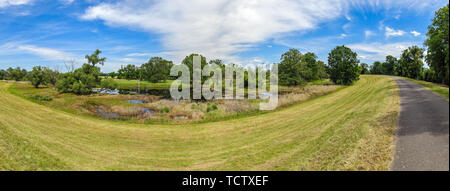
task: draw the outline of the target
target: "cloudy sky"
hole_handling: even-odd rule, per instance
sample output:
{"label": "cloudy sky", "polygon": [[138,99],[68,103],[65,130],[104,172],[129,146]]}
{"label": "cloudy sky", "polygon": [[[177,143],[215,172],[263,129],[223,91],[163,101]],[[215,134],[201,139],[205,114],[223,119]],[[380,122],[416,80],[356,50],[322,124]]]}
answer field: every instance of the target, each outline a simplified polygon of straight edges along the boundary
{"label": "cloudy sky", "polygon": [[85,55],[99,48],[108,59],[102,71],[109,72],[115,70],[126,64],[142,64],[151,57],[158,56],[178,62],[191,53],[199,53],[210,59],[222,59],[226,61],[243,64],[272,63],[279,62],[281,54],[291,48],[296,48],[303,52],[314,52],[325,62],[331,49],[338,45],[345,45],[357,52],[361,62],[371,63],[376,60],[382,60],[389,54],[398,57],[402,49],[412,45],[422,46],[427,29],[436,10],[448,3],[444,0],[417,1],[407,0],[285,0],[114,0],[109,1],[91,0],[0,0],[0,69],[19,66],[28,69],[36,65],[42,65],[63,70],[65,62],[73,61],[82,64]]}

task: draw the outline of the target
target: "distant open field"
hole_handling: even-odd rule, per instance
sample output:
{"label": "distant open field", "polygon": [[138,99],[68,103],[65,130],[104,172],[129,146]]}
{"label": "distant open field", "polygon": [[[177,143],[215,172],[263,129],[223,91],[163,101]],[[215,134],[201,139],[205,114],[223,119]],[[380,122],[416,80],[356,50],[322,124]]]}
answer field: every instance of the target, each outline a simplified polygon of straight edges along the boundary
{"label": "distant open field", "polygon": [[394,80],[386,76],[363,76],[355,85],[343,88],[333,93],[275,111],[254,116],[215,122],[195,124],[161,125],[136,124],[118,121],[103,120],[61,111],[40,105],[11,94],[7,90],[11,83],[0,82],[0,170],[388,170],[392,160],[394,131],[399,109],[398,89]]}
{"label": "distant open field", "polygon": [[441,84],[434,83],[420,80],[417,80],[409,78],[404,77],[400,77],[400,78],[408,80],[416,83],[436,93],[437,94],[442,96],[448,100],[449,98],[449,87],[445,85]]}
{"label": "distant open field", "polygon": [[[172,80],[166,80],[165,82],[153,83],[145,81],[141,81],[140,83],[140,87],[143,89],[169,89],[172,82]],[[138,80],[134,80],[118,79],[114,79],[118,84],[120,89],[137,89],[138,87]]]}

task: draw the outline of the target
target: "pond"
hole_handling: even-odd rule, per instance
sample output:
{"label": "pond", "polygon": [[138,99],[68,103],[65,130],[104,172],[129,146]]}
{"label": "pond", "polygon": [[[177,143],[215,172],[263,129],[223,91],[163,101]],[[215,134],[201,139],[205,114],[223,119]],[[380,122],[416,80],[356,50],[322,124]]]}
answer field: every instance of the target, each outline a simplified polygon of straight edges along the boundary
{"label": "pond", "polygon": [[106,119],[117,119],[121,116],[119,114],[111,112],[105,112],[103,109],[99,108],[98,109],[97,115],[98,115],[103,118]]}
{"label": "pond", "polygon": [[124,100],[128,103],[135,104],[144,104],[145,102],[141,100]]}

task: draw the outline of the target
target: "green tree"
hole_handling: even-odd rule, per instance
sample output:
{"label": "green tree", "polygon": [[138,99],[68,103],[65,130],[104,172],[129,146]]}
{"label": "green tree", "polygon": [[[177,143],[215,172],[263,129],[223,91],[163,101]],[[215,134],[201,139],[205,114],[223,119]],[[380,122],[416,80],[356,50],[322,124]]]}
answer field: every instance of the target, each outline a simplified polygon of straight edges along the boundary
{"label": "green tree", "polygon": [[6,80],[8,76],[8,72],[2,69],[0,71],[0,80]]}
{"label": "green tree", "polygon": [[138,79],[140,77],[139,68],[132,64],[128,64],[128,65],[124,67],[122,65],[121,69],[118,70],[118,75],[120,79],[125,79],[129,80]]}
{"label": "green tree", "polygon": [[100,83],[101,79],[99,78],[100,68],[98,67],[87,64],[83,64],[82,68],[77,69],[73,72],[66,73],[60,75],[59,79],[56,84],[56,88],[57,88],[59,92],[64,93],[87,94],[91,94],[92,88],[96,87]]}
{"label": "green tree", "polygon": [[386,60],[383,64],[382,66],[383,68],[383,74],[390,75],[395,75],[396,68],[398,67],[398,62],[396,58],[390,55],[388,55],[387,57],[386,55]]}
{"label": "green tree", "polygon": [[319,79],[323,79],[328,78],[328,72],[327,74],[328,69],[327,65],[322,61],[318,60],[320,61],[317,61],[318,69],[318,74],[317,74],[319,78]]}
{"label": "green tree", "polygon": [[302,60],[302,55],[300,51],[296,49],[291,49],[283,54],[282,54],[281,58],[281,62],[280,62],[278,67],[279,75],[279,83],[282,85],[286,85],[290,86],[301,85],[306,83],[306,81],[302,75],[302,69],[306,68],[306,67]]}
{"label": "green tree", "polygon": [[400,67],[402,75],[403,76],[415,79],[420,79],[422,75],[423,67],[423,57],[424,49],[420,48],[417,46],[411,46],[413,47],[408,47],[408,49],[403,50],[400,60]]}
{"label": "green tree", "polygon": [[359,61],[357,58],[357,54],[347,47],[343,46],[338,46],[330,52],[328,57],[329,73],[331,79],[334,83],[347,85],[351,84],[359,79],[360,71],[359,65]]}
{"label": "green tree", "polygon": [[27,76],[27,71],[24,69],[20,69],[22,68],[18,67],[14,69],[10,67],[10,68],[7,69],[9,76],[9,80],[21,81],[25,80],[26,74]]}
{"label": "green tree", "polygon": [[383,71],[383,64],[381,62],[377,61],[375,61],[371,66],[371,68],[370,73],[373,74],[381,74],[385,73]]}
{"label": "green tree", "polygon": [[55,86],[59,76],[59,72],[57,71],[52,70],[46,67],[44,67],[43,70],[45,77],[47,80],[49,85],[51,85]]}
{"label": "green tree", "polygon": [[170,78],[170,70],[173,65],[172,61],[169,61],[164,59],[160,57],[152,57],[149,61],[141,66],[143,77],[143,79],[147,80],[147,81],[155,83],[160,81],[164,81]]}
{"label": "green tree", "polygon": [[56,83],[56,87],[60,93],[64,93],[87,94],[91,94],[93,88],[100,84],[101,80],[100,76],[100,68],[94,65],[98,64],[103,65],[105,58],[98,59],[98,54],[102,53],[97,49],[91,56],[86,56],[88,63],[83,64],[82,68],[79,68],[74,71],[59,75],[58,81]]}
{"label": "green tree", "polygon": [[[191,85],[193,81],[193,60],[194,56],[200,56],[201,60],[201,69],[208,64],[205,57],[199,54],[190,54],[190,55],[185,57],[185,59],[183,59],[182,64],[186,65],[189,69],[191,76],[190,74],[191,81]],[[201,80],[202,83],[206,81],[208,79],[202,75]]]}
{"label": "green tree", "polygon": [[85,57],[88,61],[89,62],[86,64],[90,64],[95,67],[95,65],[99,64],[103,66],[106,59],[105,57],[101,58],[99,58],[99,54],[103,52],[98,49],[96,49],[93,54],[89,55],[86,55]]}
{"label": "green tree", "polygon": [[101,82],[100,88],[101,87],[103,89],[109,89],[114,90],[112,89],[117,89],[118,85],[118,83],[112,78],[106,78],[108,79],[103,79]]}
{"label": "green tree", "polygon": [[306,62],[306,67],[303,67],[302,71],[302,75],[306,81],[312,81],[317,80],[319,79],[318,72],[319,68],[318,67],[317,61],[317,57],[314,53],[308,52],[302,56],[302,60],[305,64]]}
{"label": "green tree", "polygon": [[39,66],[34,66],[32,70],[28,75],[28,79],[35,88],[38,88],[40,84],[41,85],[45,85],[49,84],[49,80],[45,73],[44,69],[46,68]]}
{"label": "green tree", "polygon": [[364,63],[361,63],[360,66],[361,74],[370,74],[369,68],[368,64]]}
{"label": "green tree", "polygon": [[428,26],[427,38],[423,45],[428,47],[426,58],[426,60],[431,69],[433,69],[437,78],[438,78],[441,83],[449,84],[449,4],[441,8],[435,12],[435,16],[432,20],[432,24]]}

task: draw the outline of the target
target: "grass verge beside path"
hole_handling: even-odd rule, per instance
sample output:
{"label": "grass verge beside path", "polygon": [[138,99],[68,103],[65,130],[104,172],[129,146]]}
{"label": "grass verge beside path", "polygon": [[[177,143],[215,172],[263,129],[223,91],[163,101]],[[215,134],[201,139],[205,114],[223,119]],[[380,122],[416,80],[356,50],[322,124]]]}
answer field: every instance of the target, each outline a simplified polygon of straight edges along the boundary
{"label": "grass verge beside path", "polygon": [[362,76],[356,84],[333,93],[274,112],[232,120],[198,124],[176,125],[157,125],[135,124],[94,119],[60,111],[43,106],[13,95],[7,91],[9,83],[0,82],[0,170],[388,170],[392,160],[394,131],[399,109],[398,89],[394,80],[385,76]]}
{"label": "grass verge beside path", "polygon": [[441,84],[434,83],[420,80],[417,80],[409,78],[404,77],[400,77],[400,78],[408,80],[418,84],[425,87],[426,88],[447,99],[448,101],[449,99],[449,87],[445,85]]}

